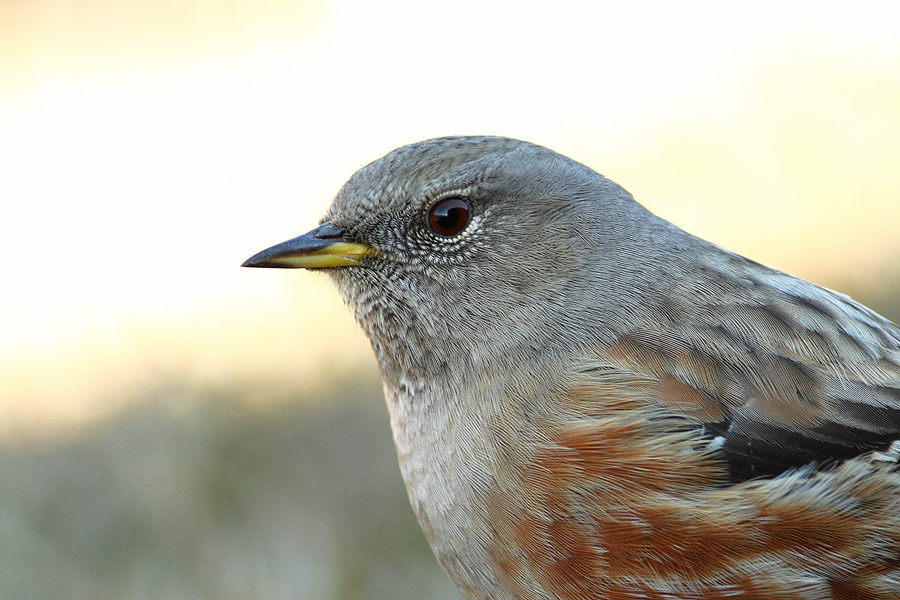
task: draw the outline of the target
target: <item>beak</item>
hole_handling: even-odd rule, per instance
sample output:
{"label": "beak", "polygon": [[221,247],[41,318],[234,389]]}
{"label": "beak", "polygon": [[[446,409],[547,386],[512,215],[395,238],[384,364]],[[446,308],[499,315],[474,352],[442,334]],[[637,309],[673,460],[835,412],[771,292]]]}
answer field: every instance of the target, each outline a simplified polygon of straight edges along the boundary
{"label": "beak", "polygon": [[345,240],[344,229],[330,223],[326,223],[301,236],[279,244],[262,251],[245,261],[241,266],[263,268],[334,268],[352,266],[365,266],[361,259],[379,254],[375,249],[365,244]]}

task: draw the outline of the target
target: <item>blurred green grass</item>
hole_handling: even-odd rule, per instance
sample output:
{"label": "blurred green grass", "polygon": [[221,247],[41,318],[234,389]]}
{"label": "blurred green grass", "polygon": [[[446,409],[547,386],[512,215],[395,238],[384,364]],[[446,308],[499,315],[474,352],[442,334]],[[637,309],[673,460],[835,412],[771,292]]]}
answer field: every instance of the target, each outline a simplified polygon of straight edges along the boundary
{"label": "blurred green grass", "polygon": [[373,380],[346,382],[319,393],[258,382],[203,389],[171,382],[149,391],[118,413],[51,442],[5,443],[0,453],[0,598],[136,599],[140,598],[269,599],[458,599],[427,545],[412,514],[400,476],[379,383]]}

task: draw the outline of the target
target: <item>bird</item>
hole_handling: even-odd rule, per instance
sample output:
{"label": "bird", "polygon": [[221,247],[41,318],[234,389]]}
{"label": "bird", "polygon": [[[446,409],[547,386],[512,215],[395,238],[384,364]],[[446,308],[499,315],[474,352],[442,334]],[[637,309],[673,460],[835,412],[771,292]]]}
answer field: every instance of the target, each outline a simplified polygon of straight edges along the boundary
{"label": "bird", "polygon": [[504,137],[458,136],[431,139],[400,147],[357,171],[340,189],[317,228],[248,258],[245,267],[316,269],[328,274],[370,341],[379,366],[400,467],[414,513],[439,562],[465,598],[484,600],[899,600],[900,591],[900,327],[846,296],[761,264],[692,235],[648,211],[623,188],[583,164],[539,145]]}

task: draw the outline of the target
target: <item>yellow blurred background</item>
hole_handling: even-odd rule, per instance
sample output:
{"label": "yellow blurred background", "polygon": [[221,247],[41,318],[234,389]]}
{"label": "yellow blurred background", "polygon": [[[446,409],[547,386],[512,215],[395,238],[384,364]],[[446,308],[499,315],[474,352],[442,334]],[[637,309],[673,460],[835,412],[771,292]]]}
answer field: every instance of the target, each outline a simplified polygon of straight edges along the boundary
{"label": "yellow blurred background", "polygon": [[[238,269],[248,255],[310,229],[349,174],[398,145],[443,134],[498,134],[527,139],[569,155],[622,184],[650,209],[688,230],[765,263],[854,295],[896,321],[900,316],[900,12],[891,2],[860,2],[838,7],[815,2],[581,2],[285,0],[0,0],[0,350],[1,538],[0,597],[60,597],[55,578],[37,581],[48,568],[84,597],[337,598],[454,598],[420,540],[399,485],[369,347],[326,280],[311,273]],[[395,508],[416,559],[400,551],[382,565],[393,517],[367,513],[380,497]],[[380,463],[364,469],[348,451],[371,454],[377,448]],[[330,447],[319,471],[298,461]],[[341,498],[363,512],[330,515]],[[183,527],[212,519],[187,540]],[[334,494],[303,502],[324,484]],[[116,497],[112,518],[100,509]],[[323,532],[327,520],[342,524]]]}

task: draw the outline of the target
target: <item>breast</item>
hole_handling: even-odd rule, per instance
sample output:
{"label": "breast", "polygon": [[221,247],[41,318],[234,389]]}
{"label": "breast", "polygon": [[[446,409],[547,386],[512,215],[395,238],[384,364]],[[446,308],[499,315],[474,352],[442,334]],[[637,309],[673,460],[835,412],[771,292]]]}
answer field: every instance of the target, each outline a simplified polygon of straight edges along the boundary
{"label": "breast", "polygon": [[484,425],[485,417],[477,408],[491,404],[483,398],[462,400],[439,397],[425,386],[402,380],[398,385],[383,384],[401,471],[412,507],[427,539],[439,561],[457,586],[472,598],[499,598],[484,591],[498,589],[487,543],[491,538],[486,500],[496,485],[491,460],[496,454]]}

